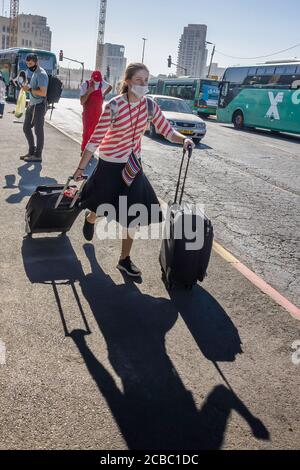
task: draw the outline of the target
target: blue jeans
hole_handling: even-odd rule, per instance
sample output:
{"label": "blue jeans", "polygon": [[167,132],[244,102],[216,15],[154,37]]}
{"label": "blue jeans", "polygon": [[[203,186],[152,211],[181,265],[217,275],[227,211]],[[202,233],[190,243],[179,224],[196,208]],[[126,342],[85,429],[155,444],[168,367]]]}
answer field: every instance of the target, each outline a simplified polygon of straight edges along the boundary
{"label": "blue jeans", "polygon": [[5,104],[4,103],[0,103],[0,115],[3,115],[4,114],[4,110]]}

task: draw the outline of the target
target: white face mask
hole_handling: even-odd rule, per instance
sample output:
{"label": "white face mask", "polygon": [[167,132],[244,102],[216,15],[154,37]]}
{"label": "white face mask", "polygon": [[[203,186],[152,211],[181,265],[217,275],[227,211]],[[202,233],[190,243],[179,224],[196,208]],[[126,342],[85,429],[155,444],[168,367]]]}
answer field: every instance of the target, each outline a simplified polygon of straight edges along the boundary
{"label": "white face mask", "polygon": [[137,98],[141,98],[146,95],[149,91],[149,90],[148,86],[135,85],[131,85],[131,91]]}

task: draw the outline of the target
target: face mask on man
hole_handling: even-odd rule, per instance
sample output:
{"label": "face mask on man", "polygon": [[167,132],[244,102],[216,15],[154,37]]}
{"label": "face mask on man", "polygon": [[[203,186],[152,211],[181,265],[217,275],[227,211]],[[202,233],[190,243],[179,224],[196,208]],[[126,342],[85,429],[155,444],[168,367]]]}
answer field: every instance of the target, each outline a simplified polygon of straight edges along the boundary
{"label": "face mask on man", "polygon": [[149,91],[149,90],[148,86],[135,85],[131,85],[131,91],[137,98],[141,98],[146,95]]}
{"label": "face mask on man", "polygon": [[35,66],[29,67],[28,68],[31,72],[35,72],[37,68],[37,64],[33,65]]}

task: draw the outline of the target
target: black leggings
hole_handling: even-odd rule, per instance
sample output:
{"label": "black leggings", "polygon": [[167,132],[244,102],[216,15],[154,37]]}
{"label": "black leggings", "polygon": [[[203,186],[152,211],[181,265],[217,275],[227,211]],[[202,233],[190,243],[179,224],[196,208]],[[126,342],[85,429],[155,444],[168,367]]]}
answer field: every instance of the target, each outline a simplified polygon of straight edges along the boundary
{"label": "black leggings", "polygon": [[[35,154],[36,156],[41,157],[44,145],[44,123],[45,119],[46,107],[45,103],[34,105],[30,105],[26,111],[24,124],[23,129],[25,135],[28,142],[29,148],[29,154],[31,155]],[[33,126],[35,131],[36,139],[36,146],[35,146],[33,133],[32,130]]]}

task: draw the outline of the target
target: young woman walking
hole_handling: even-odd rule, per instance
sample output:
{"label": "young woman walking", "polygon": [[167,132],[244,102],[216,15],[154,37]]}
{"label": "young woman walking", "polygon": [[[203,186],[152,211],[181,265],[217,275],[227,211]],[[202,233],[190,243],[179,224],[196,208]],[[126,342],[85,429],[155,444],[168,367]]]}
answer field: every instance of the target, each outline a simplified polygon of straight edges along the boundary
{"label": "young woman walking", "polygon": [[[151,220],[151,209],[154,204],[159,208],[159,202],[153,188],[144,173],[141,164],[141,139],[148,126],[149,114],[149,99],[145,96],[148,92],[149,71],[145,65],[140,63],[133,63],[127,67],[121,89],[121,94],[108,103],[83,153],[78,167],[74,175],[76,182],[81,180],[86,167],[94,152],[99,148],[100,159],[96,169],[84,188],[81,200],[81,207],[90,209],[86,216],[83,231],[86,240],[91,241],[94,234],[94,227],[97,217],[97,208],[103,204],[110,204],[116,209],[116,220],[124,227],[125,233],[122,242],[122,251],[117,268],[125,272],[131,277],[140,277],[142,273],[134,264],[130,257],[133,240],[132,232],[128,228],[135,218],[128,216],[128,209],[134,204],[142,204],[147,210],[147,219],[144,225],[148,225],[162,221],[163,217],[160,210],[159,215],[159,220]],[[156,103],[152,101],[153,107],[151,120],[157,132],[173,143],[182,143],[186,149],[190,146],[194,147],[193,141],[174,130]],[[119,207],[119,196],[127,196],[126,214],[120,212]]]}

